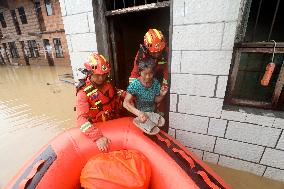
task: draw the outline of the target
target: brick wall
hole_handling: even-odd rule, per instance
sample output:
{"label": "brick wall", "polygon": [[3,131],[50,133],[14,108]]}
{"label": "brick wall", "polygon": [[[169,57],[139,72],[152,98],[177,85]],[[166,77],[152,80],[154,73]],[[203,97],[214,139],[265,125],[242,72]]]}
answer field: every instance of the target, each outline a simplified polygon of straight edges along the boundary
{"label": "brick wall", "polygon": [[[49,39],[52,49],[54,56],[54,61],[55,65],[70,65],[70,58],[67,46],[67,42],[64,31],[54,31],[57,30],[64,29],[63,20],[62,22],[60,4],[58,0],[53,4],[54,14],[55,15],[49,16],[46,15],[46,10],[44,4],[44,0],[41,0],[41,6],[46,29],[47,34],[40,34],[40,27],[32,1],[28,0],[15,0],[11,1],[8,1],[10,7],[6,9],[0,9],[0,12],[4,12],[4,17],[8,28],[2,28],[2,32],[4,37],[1,41],[1,48],[3,48],[3,43],[15,42],[18,50],[19,58],[12,58],[9,51],[9,46],[7,50],[9,58],[13,64],[19,64],[26,65],[20,41],[24,41],[27,49],[28,49],[27,40],[36,40],[40,51],[39,50],[40,57],[34,58],[29,57],[29,63],[32,65],[49,65],[48,61],[45,57],[45,53],[43,49],[43,39]],[[55,50],[53,42],[53,38],[60,38],[64,54],[64,58],[55,58]],[[16,9],[17,18],[21,31],[21,35],[17,34],[10,12],[10,10]],[[24,7],[27,20],[28,24],[22,24],[17,8],[22,6]],[[8,57],[4,56],[5,62],[8,63]]]}
{"label": "brick wall", "polygon": [[232,56],[234,40],[237,25],[242,16],[240,10],[244,2],[240,0],[233,1],[223,0],[217,0],[213,1],[209,0],[200,1],[192,0],[173,0],[173,32],[171,72],[171,78],[170,129],[170,134],[179,140],[190,149],[195,149],[199,156],[206,161],[254,173],[258,175],[280,180],[284,180],[284,148],[283,119],[277,118],[273,115],[263,110],[260,115],[250,114],[243,111],[228,111],[223,109],[223,103]]}

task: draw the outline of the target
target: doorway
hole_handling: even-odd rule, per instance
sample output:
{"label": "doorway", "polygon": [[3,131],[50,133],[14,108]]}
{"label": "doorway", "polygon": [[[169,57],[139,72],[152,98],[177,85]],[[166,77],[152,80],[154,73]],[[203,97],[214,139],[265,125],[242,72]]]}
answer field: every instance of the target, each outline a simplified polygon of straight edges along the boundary
{"label": "doorway", "polygon": [[143,44],[144,34],[151,28],[155,28],[161,31],[164,35],[167,42],[169,42],[170,16],[170,1],[145,0],[141,1],[135,0],[121,0],[114,1],[97,0],[93,2],[95,23],[97,37],[98,51],[109,59],[112,67],[112,78],[114,79],[114,83],[118,88],[125,89],[128,85],[128,79],[132,70],[135,57],[140,45]]}
{"label": "doorway", "polygon": [[45,52],[46,57],[48,61],[49,66],[54,66],[54,61],[52,53],[52,48],[50,44],[48,39],[43,39],[43,41]]}
{"label": "doorway", "polygon": [[8,54],[7,44],[5,43],[3,43],[4,52],[7,59],[9,63],[10,65],[11,63],[11,62],[10,58]]}
{"label": "doorway", "polygon": [[30,65],[29,61],[29,57],[27,49],[25,45],[24,41],[20,41],[21,48],[24,58],[26,65]]}

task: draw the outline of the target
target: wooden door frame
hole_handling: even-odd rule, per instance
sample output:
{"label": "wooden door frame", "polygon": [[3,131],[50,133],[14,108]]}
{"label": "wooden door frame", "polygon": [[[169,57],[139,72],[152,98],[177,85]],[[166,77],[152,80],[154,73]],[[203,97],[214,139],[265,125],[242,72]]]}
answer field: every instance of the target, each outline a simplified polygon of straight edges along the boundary
{"label": "wooden door frame", "polygon": [[[97,49],[99,53],[104,55],[109,61],[111,63],[111,67],[113,68],[117,67],[114,64],[112,53],[112,46],[109,35],[109,27],[106,14],[106,6],[105,1],[107,0],[93,0],[92,2],[93,8],[93,12],[95,28],[97,44]],[[172,49],[172,45],[173,23],[173,2],[174,1],[170,0],[170,19],[169,32],[169,36],[168,47],[169,45],[168,64],[169,76],[168,83],[170,87],[171,85],[171,69]],[[165,131],[167,132],[169,127],[167,126],[169,125],[168,121],[169,116],[168,112],[169,112],[170,97],[169,92],[170,94],[170,89],[167,96],[166,94],[166,104],[168,111],[166,111],[166,115],[165,116],[166,120],[166,124]],[[115,78],[115,74],[113,70],[110,77]]]}

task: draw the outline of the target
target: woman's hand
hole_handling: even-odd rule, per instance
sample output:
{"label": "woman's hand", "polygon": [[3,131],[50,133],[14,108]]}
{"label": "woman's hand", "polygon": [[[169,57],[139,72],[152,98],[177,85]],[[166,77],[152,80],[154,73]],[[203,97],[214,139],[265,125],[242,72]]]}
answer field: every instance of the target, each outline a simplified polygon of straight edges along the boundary
{"label": "woman's hand", "polygon": [[138,117],[140,121],[140,122],[145,123],[147,121],[148,117],[148,116],[145,112],[141,112],[141,110],[138,115]]}
{"label": "woman's hand", "polygon": [[103,152],[107,152],[108,150],[108,146],[111,142],[110,139],[106,138],[108,137],[103,136],[102,137],[96,140],[96,143],[99,150]]}
{"label": "woman's hand", "polygon": [[165,96],[166,95],[168,91],[168,87],[166,85],[162,85],[161,89],[160,90],[160,96]]}

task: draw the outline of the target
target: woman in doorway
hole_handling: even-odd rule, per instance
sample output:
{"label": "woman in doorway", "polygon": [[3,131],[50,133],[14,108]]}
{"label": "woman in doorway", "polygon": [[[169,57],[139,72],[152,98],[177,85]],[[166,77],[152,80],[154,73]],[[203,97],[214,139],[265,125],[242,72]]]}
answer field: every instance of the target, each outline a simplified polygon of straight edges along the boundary
{"label": "woman in doorway", "polygon": [[[134,79],[132,83],[128,87],[126,96],[124,100],[123,105],[128,111],[136,115],[142,123],[146,122],[148,118],[147,114],[144,112],[154,112],[156,109],[156,104],[161,102],[166,94],[168,90],[168,88],[164,86],[161,87],[159,81],[154,78],[154,74],[155,66],[153,58],[145,58],[140,60],[138,64],[138,70],[140,77]],[[133,99],[136,98],[135,103],[131,103],[135,100]]]}

